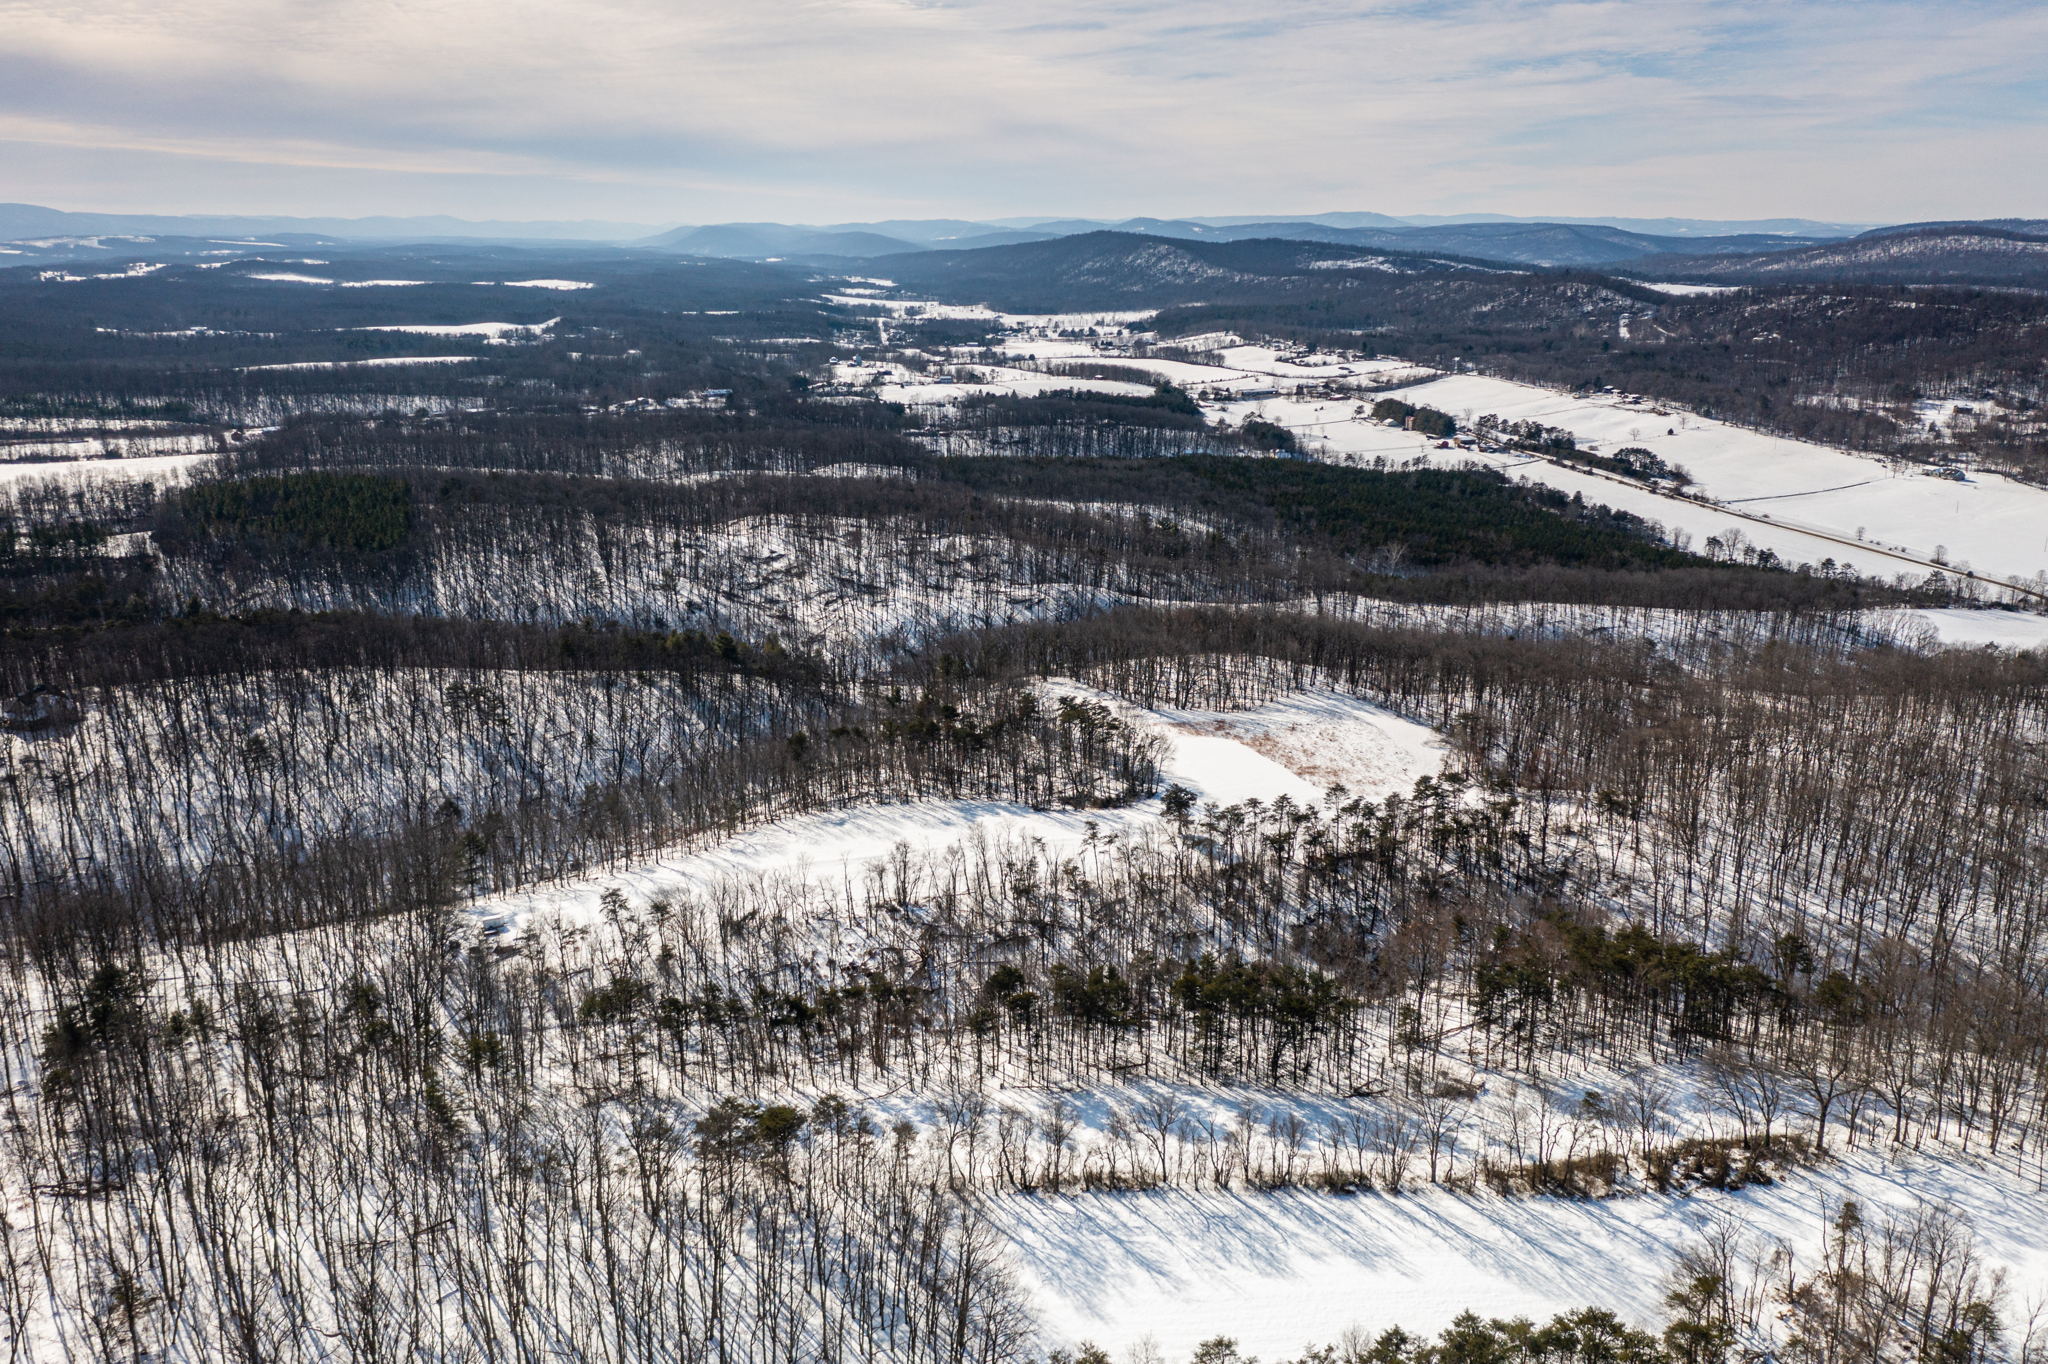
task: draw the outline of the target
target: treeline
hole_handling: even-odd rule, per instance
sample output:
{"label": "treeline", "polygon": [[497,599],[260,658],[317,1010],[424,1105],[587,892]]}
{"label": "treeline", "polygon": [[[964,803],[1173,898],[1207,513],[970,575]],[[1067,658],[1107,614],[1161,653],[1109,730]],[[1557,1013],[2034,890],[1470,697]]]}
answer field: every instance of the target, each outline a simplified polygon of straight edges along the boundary
{"label": "treeline", "polygon": [[[100,971],[47,1029],[38,1122],[9,1124],[4,1158],[43,1191],[0,1227],[0,1332],[19,1358],[186,1358],[217,1361],[570,1356],[613,1364],[656,1359],[741,1364],[792,1359],[1008,1364],[1031,1346],[1031,1325],[979,1210],[902,1157],[901,1142],[848,1112],[791,1127],[735,1107],[691,1117],[596,1103],[586,1108],[489,1082],[512,1057],[489,1020],[496,983],[448,953],[432,919],[353,939],[365,970],[279,1016],[269,984],[217,958],[231,975],[190,982],[192,1003],[167,1018],[140,977]],[[45,1020],[13,989],[2,1007],[10,1053]],[[231,1053],[252,1087],[239,1096],[216,1085],[211,1056]],[[428,1020],[446,990],[464,997],[465,1034]],[[416,961],[403,980],[384,974],[401,949]]]}
{"label": "treeline", "polygon": [[[1655,542],[1654,528],[1623,514],[1481,472],[1360,470],[1287,460],[1206,457],[948,459],[897,454],[895,463],[729,470],[687,481],[434,469],[406,463],[206,477],[173,492],[39,493],[18,499],[11,554],[0,555],[0,612],[17,631],[160,619],[197,610],[407,613],[554,624],[590,620],[645,630],[694,629],[852,646],[1040,615],[1068,616],[1135,599],[1264,600],[1345,593],[1415,602],[1566,601],[1724,609],[1836,610],[1951,599],[1958,583],[1906,589],[1703,559]],[[157,556],[108,557],[99,549],[111,535],[149,530]]]}
{"label": "treeline", "polygon": [[[0,919],[17,949],[63,952],[173,936],[234,937],[330,919],[353,921],[570,874],[646,849],[691,842],[795,811],[869,800],[977,796],[1043,807],[1120,805],[1154,784],[1151,749],[1107,716],[1041,709],[1027,692],[928,690],[858,699],[736,665],[722,671],[665,668],[658,655],[639,671],[619,672],[586,664],[551,672],[379,666],[210,674],[64,694],[66,705],[10,754],[0,871]],[[168,762],[168,780],[138,786],[131,774]]]}
{"label": "treeline", "polygon": [[1400,399],[1382,398],[1375,401],[1370,411],[1375,420],[1396,422],[1425,435],[1446,438],[1457,434],[1456,421],[1447,414],[1432,408],[1410,404]]}
{"label": "treeline", "polygon": [[759,385],[736,407],[580,412],[459,413],[425,420],[399,418],[368,424],[307,419],[290,425],[248,448],[230,467],[248,473],[335,468],[507,470],[652,479],[750,469],[799,470],[843,462],[899,463],[922,452],[900,434],[912,425],[901,406],[869,402],[827,402]]}
{"label": "treeline", "polygon": [[961,401],[949,427],[935,432],[929,443],[943,454],[996,454],[1032,457],[1152,458],[1239,448],[1239,442],[1209,428],[1206,418],[1191,396],[1162,384],[1150,396],[1063,389],[1026,396],[1005,394],[975,395]]}

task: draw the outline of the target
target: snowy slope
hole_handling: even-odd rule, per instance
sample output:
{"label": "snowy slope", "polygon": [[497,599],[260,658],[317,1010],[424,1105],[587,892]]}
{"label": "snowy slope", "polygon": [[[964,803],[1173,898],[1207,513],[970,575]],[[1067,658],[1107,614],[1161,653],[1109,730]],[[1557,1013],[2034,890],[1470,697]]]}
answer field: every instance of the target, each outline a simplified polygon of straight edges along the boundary
{"label": "snowy slope", "polygon": [[999,1214],[1048,1330],[1070,1342],[1091,1340],[1118,1353],[1149,1337],[1170,1359],[1185,1358],[1202,1340],[1226,1334],[1262,1358],[1289,1357],[1305,1345],[1334,1343],[1350,1327],[1434,1331],[1463,1311],[1541,1319],[1582,1305],[1604,1306],[1644,1327],[1659,1324],[1672,1257],[1723,1222],[1811,1257],[1839,1200],[1852,1196],[1871,1209],[1909,1209],[1919,1200],[1940,1199],[1963,1210],[1993,1260],[2008,1267],[2013,1302],[2026,1304],[2048,1294],[2048,1253],[2036,1231],[2048,1217],[2048,1196],[1961,1159],[1891,1162],[1866,1150],[1764,1189],[1585,1201],[1464,1195],[1440,1190],[1344,1196],[1298,1191],[1267,1193],[1165,1192],[1003,1200]]}
{"label": "snowy slope", "polygon": [[1967,484],[1937,479],[1915,469],[1895,469],[1882,460],[1675,413],[1665,416],[1612,398],[1576,397],[1505,380],[1460,374],[1398,392],[1397,396],[1436,407],[1462,419],[1492,413],[1511,420],[1533,420],[1568,430],[1601,451],[1639,443],[1692,472],[1704,496],[1796,527],[1902,545],[1924,559],[1941,549],[1951,561],[1988,573],[2025,578],[2048,570],[2048,491],[1992,474],[1976,474]]}

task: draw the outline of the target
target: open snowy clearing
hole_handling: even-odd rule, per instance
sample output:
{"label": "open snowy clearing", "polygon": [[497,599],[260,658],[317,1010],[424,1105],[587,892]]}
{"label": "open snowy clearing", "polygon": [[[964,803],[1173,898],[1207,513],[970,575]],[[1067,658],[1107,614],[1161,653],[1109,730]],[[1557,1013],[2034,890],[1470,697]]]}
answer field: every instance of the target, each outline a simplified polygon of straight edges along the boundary
{"label": "open snowy clearing", "polygon": [[[1959,483],[1883,460],[1779,437],[1608,397],[1577,397],[1523,384],[1479,376],[1455,375],[1392,391],[1392,396],[1448,412],[1463,422],[1490,413],[1512,421],[1534,421],[1571,431],[1583,444],[1604,451],[1640,443],[1692,473],[1702,496],[1782,525],[1792,536],[1808,530],[1851,542],[1831,552],[1842,563],[1859,540],[2003,577],[2026,579],[2048,570],[2048,491],[1990,473]],[[1260,416],[1310,426],[1303,434],[1327,441],[1334,450],[1352,454],[1392,454],[1390,447],[1463,462],[1471,452],[1435,451],[1413,434],[1354,420],[1337,422],[1334,408],[1281,399],[1260,404]],[[1610,505],[1622,505],[1607,489],[1623,490],[1618,482],[1549,465],[1527,466],[1520,456],[1499,456],[1519,475],[1578,492],[1597,485]],[[1693,519],[1684,500],[1645,491],[1662,512],[1639,512],[1672,525]],[[1766,543],[1754,522],[1742,523],[1753,543]],[[1823,556],[1808,552],[1793,561],[1816,562]],[[1893,560],[1886,575],[1905,566]]]}
{"label": "open snowy clearing", "polygon": [[197,466],[215,459],[213,454],[180,454],[131,458],[96,458],[65,461],[34,461],[0,462],[0,483],[16,480],[53,479],[62,481],[149,480],[162,482],[182,480]]}
{"label": "open snowy clearing", "polygon": [[39,272],[38,279],[43,282],[74,282],[99,281],[141,278],[165,269],[165,263],[135,263],[119,271],[89,274],[76,274],[61,270],[50,270]]}
{"label": "open snowy clearing", "polygon": [[1244,711],[1218,712],[1172,710],[1129,711],[1143,721],[1156,717],[1168,727],[1169,752],[1162,774],[1217,804],[1287,795],[1297,802],[1318,803],[1333,784],[1375,801],[1408,790],[1418,776],[1440,771],[1446,746],[1434,731],[1355,698],[1331,692],[1304,691]]}
{"label": "open snowy clearing", "polygon": [[2048,615],[1966,608],[1918,608],[1902,611],[1878,614],[1881,623],[1897,628],[1903,638],[1926,637],[1931,644],[1961,648],[1991,646],[2022,651],[2048,648]]}
{"label": "open snowy clearing", "polygon": [[1146,385],[1123,381],[1060,376],[1001,366],[975,365],[967,367],[986,381],[978,382],[943,374],[923,374],[893,366],[838,364],[833,367],[834,382],[864,389],[881,400],[923,406],[949,404],[971,396],[1001,395],[1036,396],[1060,390],[1143,396],[1153,391]]}
{"label": "open snowy clearing", "polygon": [[479,360],[478,356],[402,356],[398,357],[380,357],[357,360],[277,363],[242,367],[242,372],[254,372],[296,370],[316,370],[470,363]]}
{"label": "open snowy clearing", "polygon": [[1331,380],[1371,375],[1377,376],[1414,367],[1408,362],[1395,359],[1345,359],[1323,354],[1290,357],[1274,347],[1247,343],[1223,347],[1217,354],[1218,360],[1228,368],[1262,376],[1315,380]]}
{"label": "open snowy clearing", "polygon": [[49,439],[18,439],[0,436],[0,462],[30,461],[47,463],[107,459],[125,460],[149,457],[211,453],[218,449],[219,437],[208,431],[182,431],[174,432],[118,432],[90,438]]}
{"label": "open snowy clearing", "polygon": [[1041,314],[1002,313],[985,305],[946,304],[928,300],[893,300],[860,293],[840,292],[821,295],[822,301],[839,306],[877,310],[897,318],[940,320],[967,320],[996,322],[1011,330],[1049,332],[1090,332],[1100,330],[1122,331],[1128,324],[1151,318],[1156,310],[1111,310]]}
{"label": "open snowy clearing", "polygon": [[355,331],[385,332],[440,336],[479,336],[495,342],[505,342],[520,337],[536,337],[543,334],[562,320],[557,317],[537,324],[524,324],[492,321],[461,324],[434,325],[426,324],[389,324],[365,326],[347,329]]}
{"label": "open snowy clearing", "polygon": [[1662,293],[1675,296],[1686,296],[1707,295],[1737,291],[1746,286],[1657,282],[1641,282],[1643,287]]}
{"label": "open snowy clearing", "polygon": [[1583,1305],[1603,1306],[1644,1327],[1659,1324],[1672,1257],[1724,1220],[1810,1257],[1841,1199],[1854,1197],[1868,1208],[1910,1209],[1917,1201],[1944,1200],[1963,1212],[1992,1260],[2006,1267],[2019,1319],[2048,1294],[2048,1252],[2037,1232],[2048,1216],[2048,1197],[1964,1159],[1885,1158],[1865,1148],[1762,1189],[1593,1200],[1465,1195],[1439,1190],[1346,1196],[1309,1192],[1161,1192],[1002,1199],[998,1214],[1048,1332],[1072,1343],[1089,1339],[1117,1353],[1149,1336],[1169,1358],[1185,1358],[1200,1341],[1219,1335],[1235,1336],[1244,1352],[1272,1358],[1338,1339],[1349,1326],[1435,1331],[1464,1311],[1541,1319]]}
{"label": "open snowy clearing", "polygon": [[[423,286],[435,281],[388,279],[354,281],[339,281],[333,278],[286,271],[250,272],[242,277],[248,280],[355,288]],[[530,280],[477,280],[470,283],[482,287],[535,288],[556,291],[574,291],[596,288],[594,282],[560,279],[534,279]],[[233,261],[203,263],[199,268],[218,268],[239,263]],[[119,278],[124,276],[76,277],[78,278]]]}

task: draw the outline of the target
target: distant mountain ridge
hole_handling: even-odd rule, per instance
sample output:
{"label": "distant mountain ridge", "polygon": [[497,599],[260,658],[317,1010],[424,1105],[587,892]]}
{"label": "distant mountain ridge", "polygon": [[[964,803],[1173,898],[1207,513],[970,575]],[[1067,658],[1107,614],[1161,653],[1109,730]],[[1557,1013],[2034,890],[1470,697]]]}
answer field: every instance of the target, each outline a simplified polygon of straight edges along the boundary
{"label": "distant mountain ridge", "polygon": [[869,235],[916,247],[965,244],[979,237],[1013,242],[1019,233],[1042,237],[1100,230],[1142,231],[1157,235],[1195,237],[1242,236],[1247,226],[1401,231],[1486,224],[1549,223],[1612,228],[1654,236],[1713,237],[1760,233],[1814,237],[1847,237],[1863,227],[1790,218],[1717,223],[1701,219],[1534,218],[1492,214],[1399,216],[1357,210],[1307,214],[1251,214],[1113,219],[1024,217],[978,220],[960,218],[894,219],[823,224],[703,223],[672,227],[604,220],[472,220],[447,215],[338,217],[261,214],[180,214],[73,211],[32,204],[0,203],[0,240],[97,235],[245,236],[286,234],[375,239],[588,240],[668,246],[667,240],[712,228],[774,229],[786,241],[800,241],[806,234]]}
{"label": "distant mountain ridge", "polygon": [[440,238],[519,240],[527,239],[613,241],[642,237],[657,229],[647,225],[596,221],[512,221],[468,220],[441,215],[410,217],[382,216],[354,218],[263,215],[184,215],[75,212],[28,204],[0,203],[0,241],[70,236],[163,235],[184,237],[306,235],[354,238],[429,240]]}
{"label": "distant mountain ridge", "polygon": [[366,249],[393,243],[587,244],[602,249],[747,261],[780,261],[826,270],[927,251],[958,252],[1033,244],[1107,232],[1154,240],[1215,243],[1274,240],[1528,267],[1598,270],[1673,280],[1947,282],[2040,287],[2047,283],[2033,248],[1998,239],[2048,237],[2048,219],[2012,218],[1904,224],[1872,228],[1791,218],[1745,220],[1560,218],[1547,220],[1492,214],[1395,216],[1365,211],[1266,216],[1138,217],[1112,221],[1077,218],[904,218],[816,225],[757,221],[689,225],[660,230],[637,224],[584,220],[517,222],[446,217],[296,218],[237,215],[166,215],[79,213],[26,204],[0,204],[0,263],[209,255],[211,246],[238,243]]}
{"label": "distant mountain ridge", "polygon": [[688,254],[736,258],[768,259],[790,256],[825,256],[866,257],[919,249],[918,242],[862,229],[815,228],[772,223],[732,223],[697,227],[683,227],[643,240],[636,245]]}
{"label": "distant mountain ridge", "polygon": [[1999,220],[2030,223],[2043,229],[2031,234],[1978,223],[1927,226],[1866,234],[1852,239],[1742,256],[1660,258],[1632,272],[1648,276],[1743,283],[1945,284],[2048,289],[2048,222],[2037,220]]}
{"label": "distant mountain ridge", "polygon": [[[1216,219],[1164,219],[1143,217],[1105,223],[1086,219],[1041,219],[1029,226],[971,231],[977,225],[956,220],[803,226],[769,223],[740,223],[677,229],[639,243],[653,249],[748,259],[812,259],[827,265],[834,258],[862,259],[923,249],[965,250],[1108,231],[1183,241],[1299,240],[1408,252],[1453,254],[1522,265],[1603,267],[1653,256],[1748,253],[1804,245],[1848,235],[1846,231],[1798,237],[1753,232],[1712,236],[1653,235],[1600,224],[1503,221],[1415,226],[1373,214],[1334,214],[1311,217]],[[1359,219],[1376,219],[1392,225],[1358,224]]]}
{"label": "distant mountain ridge", "polygon": [[1874,228],[1858,235],[1864,238],[1924,232],[1935,229],[1955,229],[1972,228],[2015,233],[2036,236],[2048,236],[2048,218],[1999,218],[1972,220],[1944,220],[1910,223]]}
{"label": "distant mountain ridge", "polygon": [[1013,301],[1058,298],[1086,301],[1085,306],[1154,306],[1179,299],[1208,299],[1241,286],[1264,286],[1289,278],[1322,288],[1354,270],[1379,275],[1414,277],[1499,273],[1487,265],[1324,243],[1261,237],[1232,241],[1181,240],[1135,233],[1102,231],[1049,238],[1043,241],[975,250],[932,250],[881,258],[873,265],[901,286],[940,290],[950,297],[987,297]]}

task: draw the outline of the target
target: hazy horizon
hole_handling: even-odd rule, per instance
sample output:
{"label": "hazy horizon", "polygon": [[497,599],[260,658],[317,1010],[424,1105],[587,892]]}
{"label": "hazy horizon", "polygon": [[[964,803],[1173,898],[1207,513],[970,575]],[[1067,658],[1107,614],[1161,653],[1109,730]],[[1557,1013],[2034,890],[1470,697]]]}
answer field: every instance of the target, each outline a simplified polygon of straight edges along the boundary
{"label": "hazy horizon", "polygon": [[[797,221],[747,217],[689,222],[674,219],[631,221],[605,218],[473,216],[459,212],[397,213],[372,209],[359,213],[311,213],[201,209],[166,210],[151,206],[79,207],[67,203],[0,202],[0,208],[32,208],[77,215],[134,218],[212,220],[396,223],[444,221],[459,225],[550,228],[584,227],[654,233],[697,227],[758,224],[829,230],[920,223],[977,225],[997,230],[1047,224],[1095,222],[1111,227],[1127,222],[1157,221],[1223,225],[1369,216],[1419,227],[1482,221],[1595,224],[1607,222],[1692,224],[1719,223],[1738,230],[1749,224],[1808,222],[1848,228],[1884,226],[1878,222],[1857,223],[1784,214],[1727,219],[1678,214],[1605,214],[1581,210],[1551,215],[1520,215],[1478,210],[1462,214],[1407,213],[1352,207],[1309,212],[1127,212],[1096,214],[1039,213],[976,218],[943,212],[913,217]],[[627,240],[621,235],[591,240]]]}

